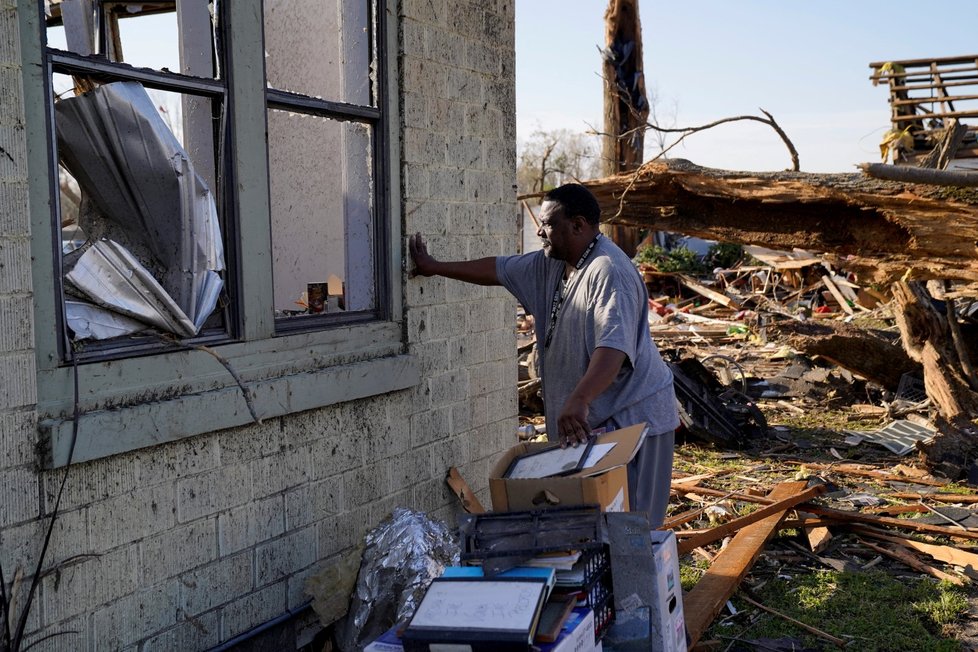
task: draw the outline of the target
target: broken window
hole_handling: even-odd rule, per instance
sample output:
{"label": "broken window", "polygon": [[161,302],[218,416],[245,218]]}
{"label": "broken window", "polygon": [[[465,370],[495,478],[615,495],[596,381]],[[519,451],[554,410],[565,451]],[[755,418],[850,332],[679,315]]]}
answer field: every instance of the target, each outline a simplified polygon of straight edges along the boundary
{"label": "broken window", "polygon": [[265,34],[269,153],[271,237],[275,312],[279,329],[303,328],[312,321],[383,316],[381,279],[385,277],[378,253],[385,232],[378,220],[384,213],[376,200],[379,160],[381,114],[376,86],[375,18],[372,3],[365,0],[265,0],[263,17]]}
{"label": "broken window", "polygon": [[[107,348],[146,346],[163,336],[225,338],[231,335],[231,311],[227,296],[224,234],[228,216],[219,214],[226,174],[218,164],[226,127],[227,87],[220,79],[219,14],[215,1],[128,2],[95,0],[45,0],[47,59],[53,108],[55,160],[59,163],[58,216],[61,238],[58,275],[62,297],[60,312],[67,340],[108,340],[107,346],[91,347],[82,357],[103,354]],[[62,346],[65,359],[71,347]]]}

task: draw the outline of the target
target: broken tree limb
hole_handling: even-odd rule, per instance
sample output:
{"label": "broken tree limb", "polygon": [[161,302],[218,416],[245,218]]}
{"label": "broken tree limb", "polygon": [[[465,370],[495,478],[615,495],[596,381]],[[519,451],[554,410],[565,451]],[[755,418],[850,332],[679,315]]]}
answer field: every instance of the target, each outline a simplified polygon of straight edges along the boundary
{"label": "broken tree limb", "polygon": [[672,491],[681,494],[699,494],[729,498],[740,501],[762,504],[770,504],[774,501],[766,497],[740,493],[735,493],[696,486],[684,486],[681,484],[676,485],[675,480],[671,487]]}
{"label": "broken tree limb", "polygon": [[800,171],[800,162],[797,150],[787,135],[776,121],[772,114],[762,108],[758,108],[766,117],[766,119],[751,115],[746,115],[724,118],[698,127],[676,128],[663,128],[653,124],[648,124],[646,128],[662,133],[678,133],[682,134],[677,140],[664,149],[656,159],[660,157],[679,144],[687,137],[695,133],[709,129],[727,123],[739,121],[753,121],[760,122],[769,126],[778,134],[788,150],[792,161],[791,171]]}
{"label": "broken tree limb", "polygon": [[[738,532],[727,547],[717,555],[710,567],[699,581],[684,597],[683,606],[690,646],[695,645],[734,592],[761,552],[765,544],[776,532],[787,512],[780,512],[748,526]],[[805,490],[806,482],[787,482],[778,485],[768,496],[769,501],[776,502],[796,495]]]}
{"label": "broken tree limb", "polygon": [[784,512],[825,492],[825,485],[816,485],[797,494],[777,501],[746,515],[729,521],[697,535],[684,539],[678,543],[678,554],[683,555],[695,548],[710,544],[723,538],[749,525],[764,519],[772,515]]}
{"label": "broken tree limb", "polygon": [[586,182],[599,201],[604,221],[677,232],[723,242],[758,245],[781,250],[802,249],[827,253],[823,257],[850,271],[859,271],[862,279],[885,283],[901,279],[910,269],[912,278],[940,278],[978,283],[978,259],[975,255],[978,238],[978,193],[868,179],[859,174],[749,173],[702,168],[680,158],[647,163],[639,172]]}
{"label": "broken tree limb", "polygon": [[870,177],[883,180],[943,186],[978,187],[978,174],[974,173],[895,165],[879,163],[861,163],[857,167]]}
{"label": "broken tree limb", "polygon": [[843,648],[847,646],[848,642],[802,622],[764,605],[748,596],[746,591],[741,591],[741,598],[753,606],[778,617],[791,623],[818,637],[830,642],[839,647]]}

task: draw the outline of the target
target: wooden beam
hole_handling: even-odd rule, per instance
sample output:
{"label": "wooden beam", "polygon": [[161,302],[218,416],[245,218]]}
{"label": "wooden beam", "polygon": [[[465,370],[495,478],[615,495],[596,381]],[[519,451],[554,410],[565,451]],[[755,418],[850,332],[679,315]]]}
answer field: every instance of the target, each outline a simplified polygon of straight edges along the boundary
{"label": "wooden beam", "polygon": [[816,485],[797,494],[780,500],[741,517],[732,520],[694,536],[684,539],[678,543],[678,551],[680,555],[686,554],[695,548],[715,542],[749,525],[776,514],[784,512],[825,492],[825,485]]}
{"label": "wooden beam", "polygon": [[[697,643],[727,601],[733,594],[763,549],[764,545],[776,532],[787,512],[780,512],[746,527],[738,532],[728,546],[719,554],[701,579],[684,598],[683,605],[687,630],[691,647]],[[779,484],[767,497],[773,503],[794,496],[805,490],[806,482],[799,481]]]}
{"label": "wooden beam", "polygon": [[887,526],[899,529],[969,540],[978,540],[978,532],[971,531],[917,522],[913,519],[907,519],[886,517],[811,505],[806,506],[805,510],[814,514],[837,519],[841,521],[866,524]]}
{"label": "wooden beam", "polygon": [[947,545],[932,544],[898,536],[893,536],[869,527],[855,525],[850,528],[862,536],[866,536],[902,545],[926,554],[939,561],[963,568],[969,576],[978,577],[978,554]]}
{"label": "wooden beam", "polygon": [[899,561],[911,568],[920,572],[933,576],[939,580],[943,580],[959,586],[965,583],[963,578],[949,574],[925,563],[914,555],[908,550],[898,545],[891,544],[889,547],[881,545],[876,545],[862,539],[858,539],[861,544],[875,551],[890,557]]}
{"label": "wooden beam", "polygon": [[897,492],[886,494],[881,497],[903,500],[923,500],[948,503],[973,504],[978,503],[978,495],[952,494],[934,493],[922,494],[910,492]]}
{"label": "wooden beam", "polygon": [[677,273],[677,277],[683,285],[700,295],[724,306],[732,310],[742,310],[741,304],[724,294],[711,289],[703,285],[686,275]]}
{"label": "wooden beam", "polygon": [[485,509],[460,474],[457,468],[453,466],[449,470],[446,478],[446,482],[458,498],[464,511],[471,514],[480,514],[485,513]]}

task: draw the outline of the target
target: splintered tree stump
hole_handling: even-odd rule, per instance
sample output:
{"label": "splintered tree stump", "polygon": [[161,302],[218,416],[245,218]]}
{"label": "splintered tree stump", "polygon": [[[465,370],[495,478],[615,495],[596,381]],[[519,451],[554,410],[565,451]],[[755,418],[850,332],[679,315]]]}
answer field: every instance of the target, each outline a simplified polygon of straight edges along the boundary
{"label": "splintered tree stump", "polygon": [[930,296],[922,284],[914,282],[897,282],[892,285],[894,301],[894,316],[901,333],[904,349],[908,355],[922,364],[925,390],[940,414],[939,433],[930,444],[919,446],[926,466],[932,470],[953,479],[961,477],[978,457],[978,431],[969,420],[978,415],[978,394],[972,391],[955,347],[947,319],[935,308]]}
{"label": "splintered tree stump", "polygon": [[877,335],[870,331],[840,322],[784,322],[777,327],[781,334],[788,335],[788,342],[790,346],[809,356],[819,355],[848,370],[882,386],[887,389],[896,390],[903,373],[919,371],[920,367],[900,346]]}
{"label": "splintered tree stump", "polygon": [[951,423],[960,418],[971,418],[978,414],[978,394],[972,391],[962,369],[947,320],[934,306],[924,286],[915,282],[898,282],[891,285],[894,301],[894,317],[901,333],[904,349],[909,356],[923,365],[925,390],[942,416]]}

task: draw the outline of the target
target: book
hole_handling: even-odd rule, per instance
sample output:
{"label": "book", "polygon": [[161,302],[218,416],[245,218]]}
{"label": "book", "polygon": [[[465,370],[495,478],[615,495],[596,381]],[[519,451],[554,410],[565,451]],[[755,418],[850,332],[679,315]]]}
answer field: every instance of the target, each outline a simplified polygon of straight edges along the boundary
{"label": "book", "polygon": [[553,596],[545,603],[534,639],[534,643],[552,643],[556,641],[564,625],[578,601],[572,596]]}
{"label": "book", "polygon": [[467,646],[474,652],[529,652],[544,604],[547,582],[534,578],[452,578],[440,577],[432,581],[402,636],[402,643],[406,652],[434,652],[448,645]]}

